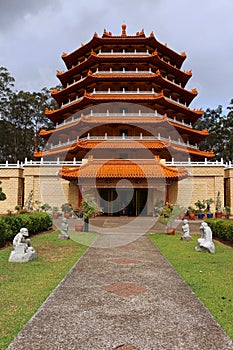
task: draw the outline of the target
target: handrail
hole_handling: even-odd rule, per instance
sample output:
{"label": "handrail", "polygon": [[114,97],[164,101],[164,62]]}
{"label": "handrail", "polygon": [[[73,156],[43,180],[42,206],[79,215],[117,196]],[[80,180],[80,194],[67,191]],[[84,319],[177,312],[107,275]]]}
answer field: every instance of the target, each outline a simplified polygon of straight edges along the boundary
{"label": "handrail", "polygon": [[[68,167],[75,166],[80,166],[84,164],[82,161],[77,161],[74,157],[73,161],[64,161],[57,158],[57,160],[53,161],[45,161],[42,157],[40,161],[28,160],[25,158],[24,162],[18,162],[14,164],[7,161],[3,164],[0,164],[0,169],[11,168],[17,168],[22,169],[26,166],[70,166]],[[227,163],[227,162],[222,161],[224,160],[222,158],[221,161],[215,161],[207,160],[207,158],[204,159],[206,160],[199,162],[194,162],[190,160],[192,159],[188,159],[188,161],[175,161],[173,158],[172,161],[166,161],[166,166],[178,167],[183,166],[181,167],[204,166],[212,167],[219,166],[224,166],[225,169],[233,169],[233,164],[231,161]]]}
{"label": "handrail", "polygon": [[[94,140],[99,141],[116,140],[131,140],[136,141],[159,140],[167,142],[172,142],[170,143],[175,144],[187,147],[197,149],[197,145],[193,145],[188,143],[183,142],[180,140],[176,141],[169,138],[162,137],[159,133],[157,136],[141,136],[143,135],[137,136],[124,136],[126,135],[118,136],[110,136],[106,134],[107,135],[101,136],[93,136],[87,135],[89,136],[78,139],[81,141]],[[65,142],[61,142],[55,145],[51,144],[47,144],[46,150],[51,149],[59,148],[61,147],[70,145],[75,143],[79,140],[76,139],[74,140],[69,140]]]}

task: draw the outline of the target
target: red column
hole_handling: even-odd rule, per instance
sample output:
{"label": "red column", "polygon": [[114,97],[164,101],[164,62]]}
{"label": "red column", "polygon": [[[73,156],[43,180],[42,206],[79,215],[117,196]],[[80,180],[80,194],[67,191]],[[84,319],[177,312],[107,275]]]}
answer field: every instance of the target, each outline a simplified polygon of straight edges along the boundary
{"label": "red column", "polygon": [[78,188],[78,209],[80,209],[82,200],[82,195],[80,185]]}

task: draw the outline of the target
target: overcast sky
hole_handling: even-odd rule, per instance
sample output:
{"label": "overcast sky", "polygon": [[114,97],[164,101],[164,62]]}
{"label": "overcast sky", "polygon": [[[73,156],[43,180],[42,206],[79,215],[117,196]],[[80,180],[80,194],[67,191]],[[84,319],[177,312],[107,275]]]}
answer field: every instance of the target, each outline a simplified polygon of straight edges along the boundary
{"label": "overcast sky", "polygon": [[157,39],[163,43],[167,43],[169,47],[178,52],[186,51],[187,57],[182,67],[183,71],[192,69],[193,75],[187,86],[188,90],[197,87],[199,94],[191,104],[192,108],[214,108],[221,104],[225,110],[233,96],[233,0],[143,0],[139,1],[129,0],[0,0],[0,66],[6,67],[16,81],[15,86],[16,90],[33,91],[39,91],[44,87],[51,87],[56,85],[60,82],[56,77],[56,70],[65,70],[65,66],[61,58],[63,52],[71,52],[78,48],[81,43],[87,43],[96,31],[100,37],[105,27],[115,35],[120,35],[122,22],[127,24],[127,34],[132,35],[144,28],[146,36],[153,31]]}

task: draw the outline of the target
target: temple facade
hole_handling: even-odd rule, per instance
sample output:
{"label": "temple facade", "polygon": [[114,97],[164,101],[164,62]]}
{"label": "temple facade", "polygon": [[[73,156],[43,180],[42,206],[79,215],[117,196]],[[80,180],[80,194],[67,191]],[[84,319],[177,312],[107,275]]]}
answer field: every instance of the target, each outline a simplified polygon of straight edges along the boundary
{"label": "temple facade", "polygon": [[[198,93],[195,88],[188,90],[186,86],[192,75],[192,71],[185,71],[181,68],[187,56],[184,52],[178,53],[158,41],[153,33],[146,37],[144,30],[128,36],[126,25],[122,24],[121,35],[115,35],[105,30],[101,37],[95,33],[90,41],[69,54],[63,52],[62,56],[66,69],[56,72],[62,88],[52,91],[53,98],[57,101],[59,108],[55,110],[46,110],[46,114],[54,124],[54,130],[41,130],[40,135],[47,143],[44,149],[35,151],[35,162],[30,164],[26,162],[23,166],[22,181],[24,188],[18,198],[26,197],[30,187],[40,200],[56,206],[68,201],[74,209],[79,209],[82,198],[86,193],[93,194],[105,215],[153,215],[154,207],[159,203],[169,201],[187,207],[199,199],[216,198],[217,192],[221,191],[222,201],[229,205],[223,195],[232,190],[231,180],[225,179],[225,193],[224,188],[225,174],[231,174],[229,167],[227,173],[223,163],[212,163],[213,152],[202,151],[198,149],[198,145],[208,134],[207,130],[196,130],[193,125],[202,115],[202,109],[193,109],[189,106]],[[206,185],[203,190],[200,185]]]}
{"label": "temple facade", "polygon": [[213,153],[198,150],[198,143],[208,135],[208,130],[197,131],[192,126],[204,112],[188,107],[197,94],[196,88],[190,90],[186,89],[186,85],[192,75],[191,71],[182,71],[182,65],[186,57],[185,53],[177,53],[158,41],[152,33],[147,37],[143,30],[133,35],[126,35],[126,25],[122,25],[121,35],[115,36],[105,30],[101,38],[95,33],[91,41],[69,54],[63,53],[62,58],[67,69],[63,72],[58,71],[57,76],[63,87],[59,90],[53,90],[52,95],[59,105],[57,110],[46,110],[46,114],[55,125],[53,130],[42,130],[40,134],[47,142],[46,149],[41,152],[35,152],[35,159],[53,160],[57,158],[67,161],[82,161],[81,165],[71,169],[64,167],[59,175],[76,186],[77,200],[75,206],[79,207],[83,194],[87,192],[93,193],[106,215],[118,215],[122,213],[129,215],[148,215],[153,212],[153,207],[160,202],[171,200],[177,202],[177,182],[188,177],[188,171],[183,167],[166,166],[166,162],[177,161],[200,161],[206,158],[211,159]]}

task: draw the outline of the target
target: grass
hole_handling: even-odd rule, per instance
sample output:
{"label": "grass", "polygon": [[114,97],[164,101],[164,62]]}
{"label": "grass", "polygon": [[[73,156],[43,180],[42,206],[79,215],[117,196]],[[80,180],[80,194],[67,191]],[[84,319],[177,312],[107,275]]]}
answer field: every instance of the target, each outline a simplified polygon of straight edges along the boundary
{"label": "grass", "polygon": [[215,242],[216,253],[212,254],[194,251],[199,236],[193,237],[193,241],[180,241],[181,235],[170,236],[165,234],[153,234],[149,236],[152,241],[173,266],[176,270],[197,296],[204,304],[229,336],[233,339],[233,291],[233,248]]}
{"label": "grass", "polygon": [[1,297],[0,308],[0,350],[5,349],[32,316],[38,309],[52,291],[86,250],[88,245],[80,244],[73,240],[58,240],[59,231],[39,235],[31,238],[32,246],[37,250],[38,258],[26,263],[9,263],[8,260],[12,247],[5,248],[0,250],[0,293]]}

